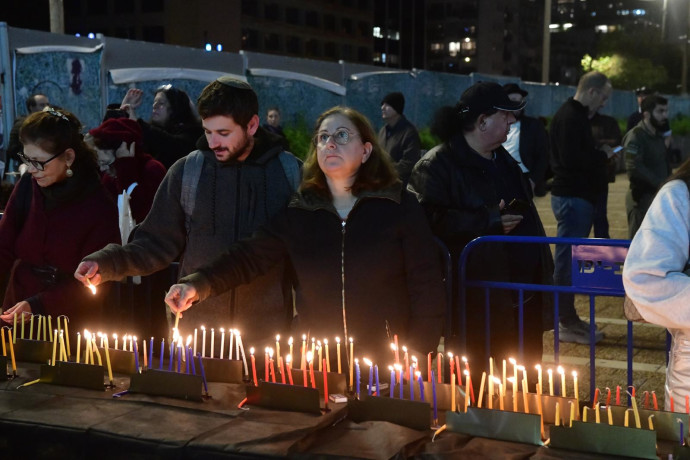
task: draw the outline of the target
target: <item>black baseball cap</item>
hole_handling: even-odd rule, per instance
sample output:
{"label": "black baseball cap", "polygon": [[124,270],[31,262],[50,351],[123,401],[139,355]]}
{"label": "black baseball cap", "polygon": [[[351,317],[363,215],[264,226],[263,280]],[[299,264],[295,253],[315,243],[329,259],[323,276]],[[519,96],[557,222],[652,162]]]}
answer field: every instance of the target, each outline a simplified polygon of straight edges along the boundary
{"label": "black baseball cap", "polygon": [[515,93],[519,94],[523,97],[527,97],[528,93],[527,91],[521,88],[515,83],[508,83],[503,85],[503,88],[506,94],[510,95],[511,94],[515,94]]}
{"label": "black baseball cap", "polygon": [[467,113],[480,114],[488,112],[494,109],[506,111],[517,111],[523,109],[526,104],[525,100],[519,102],[511,101],[503,87],[499,84],[494,82],[479,82],[466,89],[462,94],[458,106],[461,114]]}

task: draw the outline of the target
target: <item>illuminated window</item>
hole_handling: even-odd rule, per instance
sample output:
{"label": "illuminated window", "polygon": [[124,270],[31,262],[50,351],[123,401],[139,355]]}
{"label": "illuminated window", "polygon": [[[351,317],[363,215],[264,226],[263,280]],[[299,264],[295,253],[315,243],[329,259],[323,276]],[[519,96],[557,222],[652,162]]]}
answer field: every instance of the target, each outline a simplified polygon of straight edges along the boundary
{"label": "illuminated window", "polygon": [[373,36],[376,38],[384,38],[382,33],[381,32],[381,28],[379,27],[373,27]]}
{"label": "illuminated window", "polygon": [[459,42],[449,42],[448,47],[449,55],[453,57],[457,55],[459,52],[461,48],[461,43]]}
{"label": "illuminated window", "polygon": [[430,46],[430,50],[433,52],[437,52],[435,53],[442,52],[444,49],[444,44],[442,43],[433,43]]}
{"label": "illuminated window", "polygon": [[387,33],[387,38],[391,40],[400,40],[400,35],[399,31],[392,30],[388,30]]}

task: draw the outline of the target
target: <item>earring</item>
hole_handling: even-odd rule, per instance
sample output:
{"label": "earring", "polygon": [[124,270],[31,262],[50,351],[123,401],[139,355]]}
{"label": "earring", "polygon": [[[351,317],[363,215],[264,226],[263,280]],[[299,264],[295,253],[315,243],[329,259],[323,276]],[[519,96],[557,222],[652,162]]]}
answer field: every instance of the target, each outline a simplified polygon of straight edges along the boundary
{"label": "earring", "polygon": [[70,167],[69,165],[67,166],[66,175],[67,177],[71,177],[73,176],[73,172]]}

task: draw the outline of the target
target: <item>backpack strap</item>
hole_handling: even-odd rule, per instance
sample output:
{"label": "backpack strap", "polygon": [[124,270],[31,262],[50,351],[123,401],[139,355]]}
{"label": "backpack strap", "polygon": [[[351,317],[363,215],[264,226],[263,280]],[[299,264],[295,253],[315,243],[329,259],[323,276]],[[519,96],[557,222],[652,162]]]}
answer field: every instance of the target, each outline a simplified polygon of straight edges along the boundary
{"label": "backpack strap", "polygon": [[278,156],[287,179],[293,191],[296,191],[301,181],[301,163],[299,159],[292,154],[285,151],[281,151]]}
{"label": "backpack strap", "polygon": [[201,173],[204,161],[204,157],[201,150],[195,150],[186,156],[183,170],[180,203],[185,213],[185,226],[188,234],[191,227],[191,217],[195,207],[195,203],[197,188]]}

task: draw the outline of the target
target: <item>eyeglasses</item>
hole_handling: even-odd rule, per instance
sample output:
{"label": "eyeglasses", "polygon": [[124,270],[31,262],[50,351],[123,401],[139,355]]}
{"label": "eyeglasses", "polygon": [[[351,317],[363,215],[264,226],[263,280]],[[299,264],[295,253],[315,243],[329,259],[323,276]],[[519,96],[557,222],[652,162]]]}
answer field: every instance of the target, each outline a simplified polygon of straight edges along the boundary
{"label": "eyeglasses", "polygon": [[17,153],[18,156],[25,165],[34,167],[37,171],[44,171],[45,165],[64,153],[64,151],[54,155],[47,160],[43,161],[35,160],[29,158],[22,152]]}
{"label": "eyeglasses", "polygon": [[352,137],[358,136],[358,133],[352,133],[345,129],[337,129],[334,133],[330,134],[325,132],[319,133],[313,138],[313,142],[315,146],[322,146],[326,145],[331,137],[336,144],[341,145],[346,145],[350,141]]}

